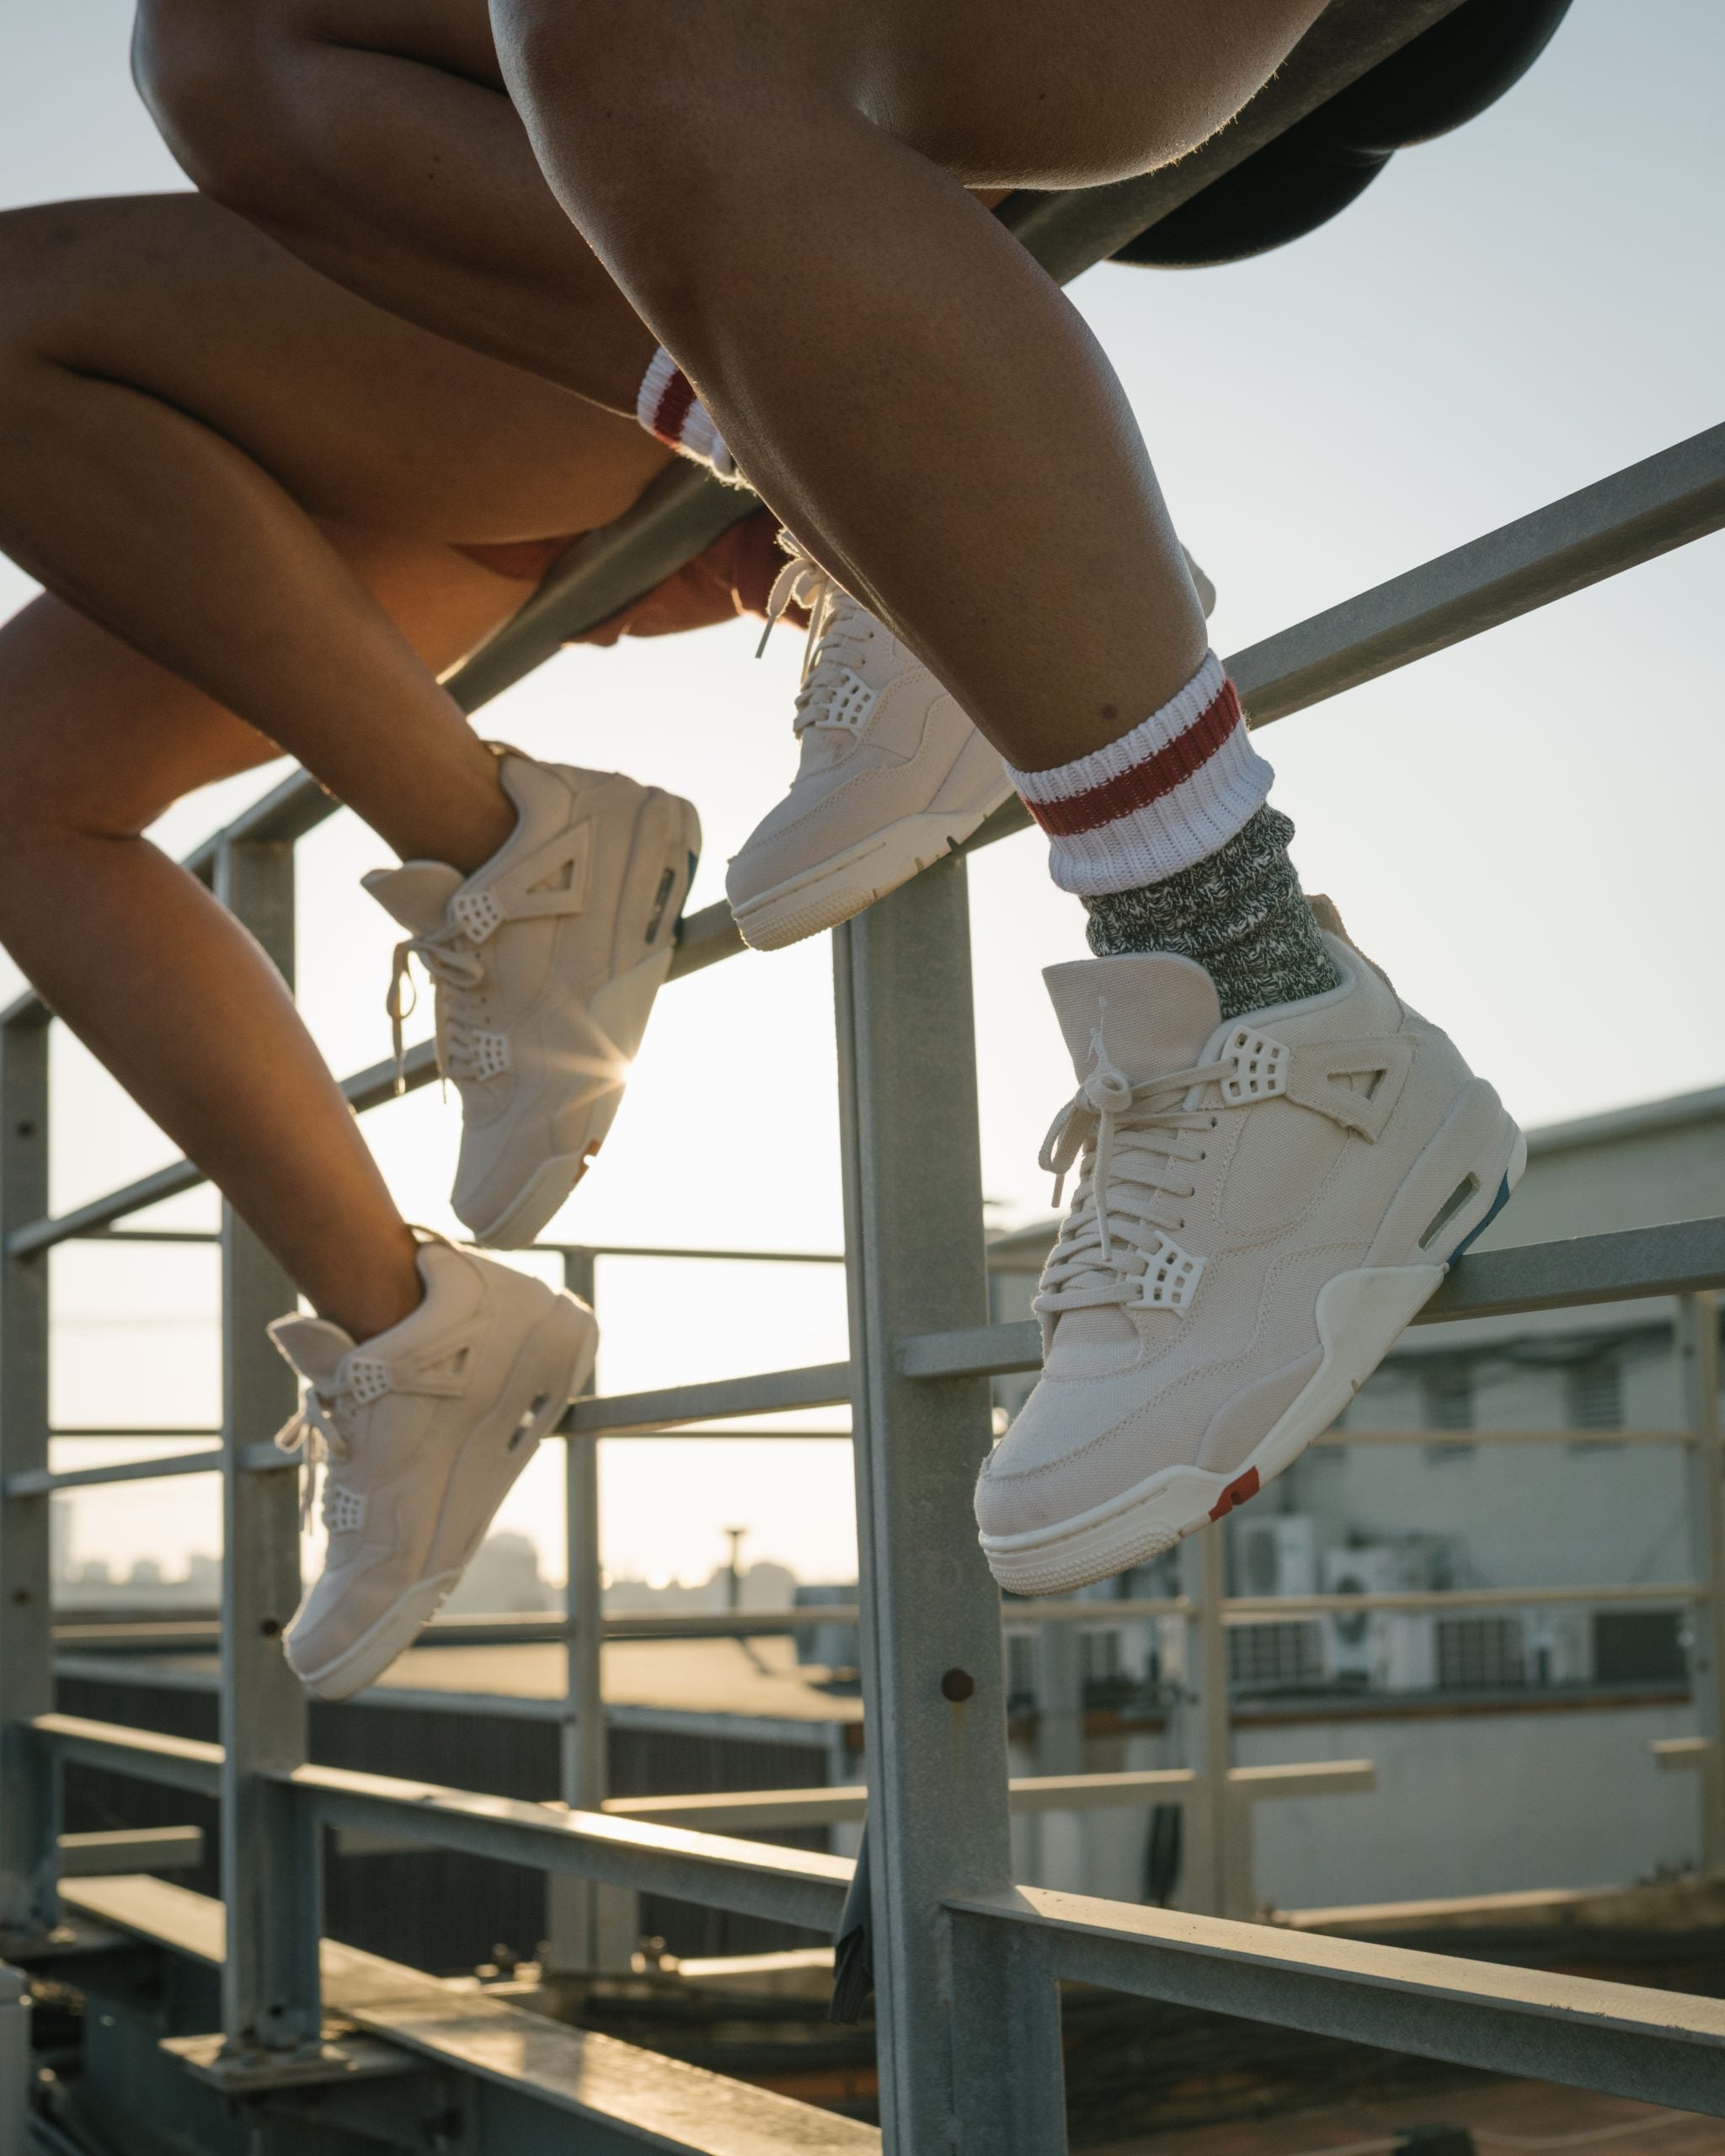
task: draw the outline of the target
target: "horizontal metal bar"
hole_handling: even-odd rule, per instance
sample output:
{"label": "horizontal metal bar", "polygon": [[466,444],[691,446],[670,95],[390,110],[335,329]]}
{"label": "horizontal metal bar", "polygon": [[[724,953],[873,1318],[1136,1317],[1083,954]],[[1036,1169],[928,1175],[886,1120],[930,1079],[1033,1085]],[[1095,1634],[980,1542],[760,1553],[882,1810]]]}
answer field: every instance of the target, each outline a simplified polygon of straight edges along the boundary
{"label": "horizontal metal bar", "polygon": [[1717,1748],[1713,1741],[1703,1736],[1687,1736],[1652,1741],[1648,1748],[1660,1769],[1691,1771],[1709,1767],[1715,1755]]}
{"label": "horizontal metal bar", "polygon": [[844,1252],[747,1249],[694,1248],[676,1246],[552,1242],[539,1241],[533,1245],[535,1250],[567,1256],[716,1261],[721,1262],[844,1265]]}
{"label": "horizontal metal bar", "polygon": [[1445,1613],[1461,1609],[1590,1604],[1651,1604],[1659,1605],[1706,1602],[1707,1588],[1696,1582],[1545,1587],[1458,1588],[1443,1590],[1230,1598],[1223,1605],[1225,1622],[1234,1625],[1256,1624],[1268,1620],[1382,1612]]}
{"label": "horizontal metal bar", "polygon": [[1199,1604],[1186,1597],[1092,1598],[1086,1597],[1035,1598],[1012,1596],[1003,1598],[1001,1616],[1009,1626],[1022,1628],[1052,1622],[1071,1622],[1104,1627],[1123,1623],[1165,1617],[1188,1617],[1197,1614]]}
{"label": "horizontal metal bar", "polygon": [[58,1838],[58,1876],[62,1879],[104,1876],[165,1869],[196,1869],[204,1860],[205,1836],[197,1826],[170,1826],[62,1834]]}
{"label": "horizontal metal bar", "polygon": [[[1725,1218],[1712,1218],[1653,1228],[1619,1231],[1470,1255],[1454,1264],[1440,1289],[1413,1321],[1418,1325],[1680,1294],[1725,1285]],[[900,1369],[905,1376],[931,1379],[958,1375],[1001,1374],[1039,1369],[1042,1359],[1039,1326],[1034,1319],[907,1337],[900,1345]],[[1463,1442],[1491,1442],[1489,1433],[1456,1433]]]}
{"label": "horizontal metal bar", "polygon": [[849,1401],[852,1367],[846,1362],[623,1396],[585,1399],[574,1404],[559,1427],[566,1433],[603,1435],[615,1431],[668,1430],[680,1424],[841,1405]]}
{"label": "horizontal metal bar", "polygon": [[962,1899],[951,1904],[956,1922],[986,1926],[1039,1947],[1051,1972],[1061,1977],[1191,2007],[1505,2073],[1557,2082],[1712,2116],[1725,2115],[1725,2001],[1316,1935],[1021,1887],[994,1899]]}
{"label": "horizontal metal bar", "polygon": [[1291,1763],[1231,1768],[1226,1775],[1228,1794],[1237,1801],[1252,1803],[1284,1799],[1303,1799],[1330,1795],[1371,1793],[1377,1786],[1375,1764],[1369,1760],[1346,1760],[1310,1764]]}
{"label": "horizontal metal bar", "polygon": [[[661,1439],[690,1442],[720,1440],[729,1442],[819,1442],[851,1444],[853,1433],[848,1429],[758,1427],[708,1428],[648,1425],[602,1433],[607,1442],[622,1443]],[[569,1432],[560,1429],[552,1434],[565,1437]]]}
{"label": "horizontal metal bar", "polygon": [[[170,1455],[161,1459],[117,1463],[92,1469],[60,1471],[36,1470],[15,1472],[0,1480],[0,1495],[13,1498],[68,1489],[222,1473],[225,1457],[218,1445],[202,1452]],[[271,1444],[246,1447],[241,1455],[242,1468],[249,1473],[297,1470],[300,1461]]]}
{"label": "horizontal metal bar", "polygon": [[157,1228],[122,1228],[118,1226],[88,1230],[86,1240],[109,1242],[155,1245],[219,1246],[221,1240],[220,1231]]}
{"label": "horizontal metal bar", "polygon": [[51,1441],[84,1439],[153,1441],[168,1438],[206,1438],[220,1441],[224,1433],[219,1426],[158,1426],[148,1428],[134,1426],[93,1426],[51,1427],[48,1433]]}
{"label": "horizontal metal bar", "polygon": [[1229,666],[1252,724],[1260,727],[1514,618],[1725,526],[1725,424],[1701,432],[1231,657]]}
{"label": "horizontal metal bar", "polygon": [[442,1847],[826,1931],[836,1929],[854,1866],[848,1860],[579,1812],[321,1766],[304,1766],[278,1778],[307,1799],[326,1824],[398,1833]]}
{"label": "horizontal metal bar", "polygon": [[219,1745],[60,1714],[35,1716],[28,1726],[51,1746],[62,1762],[108,1769],[203,1796],[219,1796],[222,1751]]}
{"label": "horizontal metal bar", "polygon": [[1352,1426],[1328,1431],[1314,1441],[1315,1447],[1371,1446],[1468,1449],[1481,1445],[1496,1448],[1562,1446],[1570,1448],[1682,1447],[1696,1444],[1696,1433],[1683,1428],[1560,1428],[1514,1430],[1354,1429]]}

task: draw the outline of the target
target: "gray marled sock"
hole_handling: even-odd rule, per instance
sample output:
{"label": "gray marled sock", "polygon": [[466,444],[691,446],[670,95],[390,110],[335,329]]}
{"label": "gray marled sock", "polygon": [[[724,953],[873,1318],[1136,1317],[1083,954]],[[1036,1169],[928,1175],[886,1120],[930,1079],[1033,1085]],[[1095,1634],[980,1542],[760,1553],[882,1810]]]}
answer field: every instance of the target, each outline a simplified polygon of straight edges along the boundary
{"label": "gray marled sock", "polygon": [[1326,992],[1339,985],[1340,977],[1323,942],[1287,850],[1295,829],[1290,819],[1266,803],[1224,846],[1191,867],[1153,884],[1087,899],[1089,947],[1097,957],[1167,951],[1188,958],[1204,968],[1216,985],[1224,1018]]}

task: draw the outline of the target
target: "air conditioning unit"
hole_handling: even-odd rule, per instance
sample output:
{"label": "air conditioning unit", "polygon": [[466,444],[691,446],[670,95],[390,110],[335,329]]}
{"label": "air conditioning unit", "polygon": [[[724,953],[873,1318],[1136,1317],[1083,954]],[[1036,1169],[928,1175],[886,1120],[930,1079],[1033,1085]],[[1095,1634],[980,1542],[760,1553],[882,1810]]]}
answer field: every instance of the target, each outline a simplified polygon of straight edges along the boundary
{"label": "air conditioning unit", "polygon": [[[1437,1680],[1434,1620],[1424,1613],[1363,1610],[1332,1614],[1325,1620],[1327,1673],[1336,1684],[1397,1692],[1430,1689]],[[1322,1590],[1326,1594],[1370,1596],[1421,1589],[1428,1584],[1429,1557],[1425,1550],[1389,1543],[1329,1550],[1322,1559]]]}
{"label": "air conditioning unit", "polygon": [[1317,1527],[1316,1521],[1307,1515],[1292,1513],[1258,1518],[1237,1516],[1231,1527],[1230,1553],[1235,1594],[1250,1597],[1276,1597],[1316,1593],[1319,1575]]}

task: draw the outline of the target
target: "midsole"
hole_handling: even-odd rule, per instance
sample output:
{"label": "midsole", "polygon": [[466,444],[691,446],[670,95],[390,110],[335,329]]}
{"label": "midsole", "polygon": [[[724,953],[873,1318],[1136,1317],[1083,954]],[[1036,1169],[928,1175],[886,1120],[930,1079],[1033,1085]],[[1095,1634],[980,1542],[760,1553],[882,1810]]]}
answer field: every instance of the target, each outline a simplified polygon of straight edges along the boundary
{"label": "midsole", "polygon": [[892,838],[916,826],[927,826],[929,837],[943,837],[948,845],[959,842],[980,825],[1012,792],[1008,787],[996,800],[973,808],[943,812],[924,811],[901,818],[875,832],[851,848],[809,868],[764,893],[733,907],[734,916],[740,921],[841,873],[886,849]]}

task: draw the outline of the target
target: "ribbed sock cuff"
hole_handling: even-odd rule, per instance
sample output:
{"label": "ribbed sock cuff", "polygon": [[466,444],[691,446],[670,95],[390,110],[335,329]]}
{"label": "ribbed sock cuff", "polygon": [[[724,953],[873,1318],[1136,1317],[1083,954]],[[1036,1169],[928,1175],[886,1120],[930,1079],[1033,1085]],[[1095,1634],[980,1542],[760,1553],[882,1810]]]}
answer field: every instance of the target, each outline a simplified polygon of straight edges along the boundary
{"label": "ribbed sock cuff", "polygon": [[1274,773],[1251,744],[1235,690],[1213,652],[1190,682],[1164,706],[1115,742],[1067,764],[1033,773],[1008,768],[1008,774],[1051,842],[1050,873],[1060,888],[1086,898],[1137,888],[1173,876],[1217,851],[1245,825],[1266,799]]}
{"label": "ribbed sock cuff", "polygon": [[1087,899],[1089,947],[1097,957],[1166,951],[1189,958],[1205,969],[1215,984],[1225,1018],[1327,992],[1339,985],[1340,976],[1324,943],[1287,850],[1295,827],[1281,812],[1265,804],[1219,851],[1189,869],[1147,886]]}
{"label": "ribbed sock cuff", "polygon": [[744,483],[730,451],[692,384],[667,350],[657,347],[637,393],[636,416],[644,430],[684,456],[713,471],[717,477],[733,483]]}

